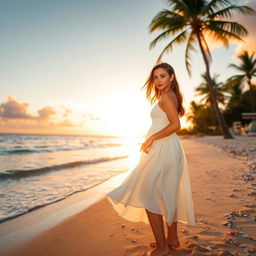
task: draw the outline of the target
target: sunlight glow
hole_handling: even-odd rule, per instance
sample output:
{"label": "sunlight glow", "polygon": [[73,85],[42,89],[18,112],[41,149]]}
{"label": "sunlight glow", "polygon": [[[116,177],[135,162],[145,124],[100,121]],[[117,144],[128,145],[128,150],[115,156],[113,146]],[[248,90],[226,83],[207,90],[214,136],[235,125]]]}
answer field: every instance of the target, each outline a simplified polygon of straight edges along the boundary
{"label": "sunlight glow", "polygon": [[138,162],[141,154],[140,147],[141,149],[141,145],[144,141],[144,137],[142,136],[137,137],[133,136],[128,136],[123,138],[123,143],[125,146],[125,150],[126,152],[129,156],[129,169],[133,169]]}
{"label": "sunlight glow", "polygon": [[131,93],[130,96],[127,92],[125,97],[116,97],[112,102],[110,98],[109,103],[100,114],[103,120],[105,120],[105,126],[103,127],[107,134],[112,134],[118,136],[123,136],[131,138],[137,138],[145,134],[151,123],[150,118],[150,110],[139,96],[138,97]]}

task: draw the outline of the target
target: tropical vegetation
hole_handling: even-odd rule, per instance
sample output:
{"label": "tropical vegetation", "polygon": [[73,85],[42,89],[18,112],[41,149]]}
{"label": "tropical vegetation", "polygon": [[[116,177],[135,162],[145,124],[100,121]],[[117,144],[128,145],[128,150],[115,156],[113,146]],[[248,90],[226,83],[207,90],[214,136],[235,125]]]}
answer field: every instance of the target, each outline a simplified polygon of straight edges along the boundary
{"label": "tropical vegetation", "polygon": [[161,61],[163,54],[172,50],[175,45],[187,42],[186,43],[185,52],[185,62],[188,73],[191,75],[191,51],[196,51],[196,46],[198,46],[202,55],[205,64],[206,72],[205,74],[208,87],[210,93],[211,103],[219,123],[220,128],[224,138],[232,138],[222,112],[220,110],[217,101],[216,91],[214,89],[214,85],[210,73],[210,63],[212,58],[206,37],[221,42],[224,46],[228,47],[230,39],[242,40],[247,34],[246,28],[240,24],[230,19],[235,13],[250,14],[254,13],[253,9],[247,6],[243,6],[234,4],[234,1],[226,0],[213,0],[209,1],[203,0],[166,0],[169,8],[161,11],[155,16],[149,26],[149,30],[151,33],[159,30],[164,31],[154,39],[150,44],[150,48],[154,47],[162,40],[172,38],[163,50],[158,58],[157,63]]}

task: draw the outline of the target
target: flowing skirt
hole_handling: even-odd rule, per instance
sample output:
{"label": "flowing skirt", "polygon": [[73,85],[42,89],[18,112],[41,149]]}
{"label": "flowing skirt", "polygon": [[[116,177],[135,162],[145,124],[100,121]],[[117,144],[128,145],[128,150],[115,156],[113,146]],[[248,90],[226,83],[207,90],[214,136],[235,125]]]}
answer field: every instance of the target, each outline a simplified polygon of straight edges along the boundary
{"label": "flowing skirt", "polygon": [[171,134],[171,135],[154,141],[148,153],[141,153],[139,162],[122,183],[121,185],[107,194],[107,197],[118,214],[125,219],[135,222],[141,221],[148,224],[149,223],[145,209],[163,216],[168,225],[171,225],[175,220],[187,224],[195,224],[195,220],[192,197],[190,180],[187,162],[183,148],[176,133]]}

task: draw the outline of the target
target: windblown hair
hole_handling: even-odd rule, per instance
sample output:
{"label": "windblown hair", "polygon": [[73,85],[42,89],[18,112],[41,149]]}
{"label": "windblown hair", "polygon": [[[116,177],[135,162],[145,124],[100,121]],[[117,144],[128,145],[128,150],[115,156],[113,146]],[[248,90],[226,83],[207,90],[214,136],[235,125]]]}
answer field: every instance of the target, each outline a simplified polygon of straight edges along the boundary
{"label": "windblown hair", "polygon": [[151,103],[152,104],[158,100],[160,99],[160,90],[154,85],[154,81],[153,77],[154,75],[154,71],[159,68],[162,68],[166,70],[170,76],[173,74],[174,74],[174,78],[171,83],[171,89],[176,95],[178,103],[178,112],[179,116],[183,116],[185,112],[185,111],[182,105],[183,98],[180,92],[179,87],[173,67],[167,63],[161,63],[155,66],[154,66],[151,72],[147,81],[144,85],[143,88],[146,88],[146,97]]}

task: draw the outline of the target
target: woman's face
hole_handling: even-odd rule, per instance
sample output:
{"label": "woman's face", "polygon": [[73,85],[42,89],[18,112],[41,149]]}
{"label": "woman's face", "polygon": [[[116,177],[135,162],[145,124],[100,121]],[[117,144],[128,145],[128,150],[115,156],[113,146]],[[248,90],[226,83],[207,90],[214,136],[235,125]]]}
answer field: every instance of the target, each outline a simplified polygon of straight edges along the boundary
{"label": "woman's face", "polygon": [[172,73],[171,77],[168,72],[164,69],[163,68],[159,68],[155,70],[154,69],[153,75],[153,79],[155,87],[160,90],[168,89],[170,86],[172,80],[174,76]]}

